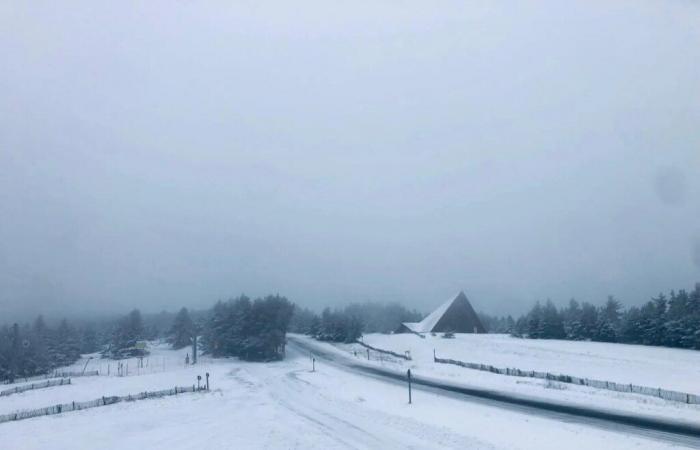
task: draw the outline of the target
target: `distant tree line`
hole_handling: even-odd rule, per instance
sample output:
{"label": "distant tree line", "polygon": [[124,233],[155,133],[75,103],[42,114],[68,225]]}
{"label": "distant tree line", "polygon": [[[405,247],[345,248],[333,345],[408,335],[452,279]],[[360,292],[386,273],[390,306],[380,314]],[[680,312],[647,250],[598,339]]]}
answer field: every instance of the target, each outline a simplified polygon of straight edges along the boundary
{"label": "distant tree line", "polygon": [[566,308],[557,308],[549,299],[543,304],[538,301],[527,314],[519,318],[510,332],[514,335],[528,338],[582,340],[664,346],[691,349],[700,349],[700,284],[691,293],[684,290],[673,291],[667,296],[661,293],[640,307],[632,307],[625,310],[615,298],[609,297],[603,306],[598,307],[586,302],[580,303],[572,299]]}
{"label": "distant tree line", "polygon": [[478,313],[479,318],[487,331],[487,333],[497,333],[501,334],[508,333],[512,333],[515,329],[515,321],[512,316],[494,316],[482,313]]}
{"label": "distant tree line", "polygon": [[386,304],[369,302],[363,303],[354,303],[338,309],[325,308],[320,315],[308,309],[295,309],[290,326],[290,331],[308,335],[322,341],[339,342],[353,342],[361,337],[363,333],[390,333],[395,331],[402,322],[409,322],[420,321],[424,316],[414,310],[410,311],[398,303],[390,303]]}
{"label": "distant tree line", "polygon": [[266,361],[284,358],[286,335],[294,306],[286,298],[278,295],[252,300],[244,295],[227,301],[219,301],[210,310],[191,312],[183,306],[177,314],[160,313],[157,317],[158,327],[147,327],[138,310],[134,310],[115,324],[109,341],[103,353],[105,357],[122,358],[144,355],[144,350],[137,345],[141,340],[165,339],[173,349],[181,349],[193,345],[195,336],[201,336],[198,346],[202,351],[215,357],[225,357],[230,356],[252,361]]}
{"label": "distant tree line", "polygon": [[46,324],[42,316],[38,316],[32,325],[25,324],[21,326],[16,323],[10,326],[5,325],[0,328],[0,381],[13,380],[46,373],[58,367],[70,365],[80,358],[81,353],[90,353],[98,350],[97,334],[94,328],[90,326],[75,327],[65,320],[59,322],[57,326],[51,327]]}
{"label": "distant tree line", "polygon": [[203,351],[216,356],[233,356],[252,361],[281,359],[284,355],[285,336],[295,307],[285,297],[270,296],[252,301],[244,296],[224,302],[219,302],[209,310],[193,311],[183,308],[177,313],[164,312],[144,315],[136,308],[124,316],[79,321],[75,325],[63,320],[50,327],[40,315],[32,324],[6,324],[0,326],[0,381],[12,380],[45,374],[56,368],[70,365],[77,361],[81,355],[98,352],[105,358],[119,359],[145,355],[147,351],[140,342],[161,339],[167,341],[175,350],[192,345],[194,335],[202,336],[201,346]]}

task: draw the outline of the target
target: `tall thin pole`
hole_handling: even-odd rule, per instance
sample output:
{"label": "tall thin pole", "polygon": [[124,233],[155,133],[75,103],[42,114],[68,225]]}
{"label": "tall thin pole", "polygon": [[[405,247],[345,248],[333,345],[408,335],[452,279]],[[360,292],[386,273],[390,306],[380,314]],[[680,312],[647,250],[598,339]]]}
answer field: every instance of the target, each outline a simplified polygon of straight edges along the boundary
{"label": "tall thin pole", "polygon": [[192,363],[193,365],[197,363],[197,337],[196,332],[193,337],[193,343],[192,348],[193,358]]}
{"label": "tall thin pole", "polygon": [[408,390],[409,402],[407,403],[411,404],[412,402],[411,382],[411,371],[409,368],[407,371]]}

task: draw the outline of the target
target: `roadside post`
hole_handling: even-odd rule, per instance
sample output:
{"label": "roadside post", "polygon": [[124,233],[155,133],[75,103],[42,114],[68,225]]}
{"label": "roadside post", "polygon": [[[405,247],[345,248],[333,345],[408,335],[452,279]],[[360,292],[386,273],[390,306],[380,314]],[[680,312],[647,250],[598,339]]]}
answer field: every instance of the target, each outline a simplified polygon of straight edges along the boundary
{"label": "roadside post", "polygon": [[208,372],[206,374],[206,390],[209,391],[209,376],[210,376]]}
{"label": "roadside post", "polygon": [[312,358],[312,372],[315,372],[315,358],[316,357]]}
{"label": "roadside post", "polygon": [[408,403],[411,404],[412,404],[412,400],[411,383],[411,371],[409,368],[407,371],[408,391],[408,395],[409,399]]}

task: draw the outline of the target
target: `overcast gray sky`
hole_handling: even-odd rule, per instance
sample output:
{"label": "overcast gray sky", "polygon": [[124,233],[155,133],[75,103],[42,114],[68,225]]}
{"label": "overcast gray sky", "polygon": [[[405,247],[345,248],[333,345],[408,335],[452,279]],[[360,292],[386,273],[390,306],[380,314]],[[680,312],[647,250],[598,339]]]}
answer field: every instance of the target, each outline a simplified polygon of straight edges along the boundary
{"label": "overcast gray sky", "polygon": [[0,315],[120,312],[137,305],[146,311],[210,306],[215,300],[244,292],[254,297],[275,291],[311,308],[362,300],[397,301],[427,311],[463,288],[478,310],[493,313],[520,313],[538,299],[602,301],[613,293],[626,304],[641,303],[657,292],[693,286],[700,278],[700,2],[679,0],[415,1],[384,0],[272,2],[252,1],[45,2],[12,0],[0,2]]}

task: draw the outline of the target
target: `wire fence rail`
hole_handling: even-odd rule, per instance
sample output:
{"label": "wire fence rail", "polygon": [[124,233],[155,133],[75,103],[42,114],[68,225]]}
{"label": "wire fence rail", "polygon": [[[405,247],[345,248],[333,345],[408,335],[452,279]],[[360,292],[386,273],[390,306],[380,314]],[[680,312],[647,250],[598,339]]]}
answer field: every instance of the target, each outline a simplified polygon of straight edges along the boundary
{"label": "wire fence rail", "polygon": [[17,386],[13,388],[0,391],[0,396],[7,396],[23,392],[30,390],[47,388],[55,386],[70,385],[71,383],[71,378],[59,378],[61,379],[49,380],[38,383],[34,383],[27,385]]}
{"label": "wire fence rail", "polygon": [[378,348],[372,346],[358,340],[354,342],[368,349],[376,352],[390,355],[399,358],[410,361],[412,359],[408,351],[404,354],[397,353],[392,351]]}
{"label": "wire fence rail", "polygon": [[544,379],[564,383],[579,385],[620,392],[632,393],[656,397],[666,400],[691,404],[700,404],[700,395],[693,394],[677,391],[627,384],[577,377],[568,375],[556,374],[546,372],[528,371],[512,368],[500,368],[483,364],[466,362],[438,357],[434,355],[434,362],[438,363],[455,365],[471,369],[490,372],[492,373],[510,376]]}
{"label": "wire fence rail", "polygon": [[95,376],[99,375],[99,370],[87,371],[56,371],[58,370],[44,374],[28,377],[19,377],[12,380],[4,380],[1,384],[5,385],[23,383],[31,381],[46,380],[57,378],[71,378],[89,376]]}
{"label": "wire fence rail", "polygon": [[186,393],[205,391],[209,390],[205,387],[198,387],[194,386],[178,387],[158,391],[144,392],[122,396],[104,396],[95,400],[82,402],[74,402],[62,404],[30,410],[19,411],[8,414],[0,415],[0,424],[3,423],[43,416],[58,414],[69,412],[110,405],[127,401],[127,402],[147,399],[158,398]]}
{"label": "wire fence rail", "polygon": [[56,371],[53,375],[54,378],[59,377],[75,377],[96,376],[100,375],[98,370],[94,370],[92,371],[66,371],[60,372]]}

